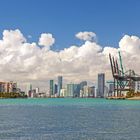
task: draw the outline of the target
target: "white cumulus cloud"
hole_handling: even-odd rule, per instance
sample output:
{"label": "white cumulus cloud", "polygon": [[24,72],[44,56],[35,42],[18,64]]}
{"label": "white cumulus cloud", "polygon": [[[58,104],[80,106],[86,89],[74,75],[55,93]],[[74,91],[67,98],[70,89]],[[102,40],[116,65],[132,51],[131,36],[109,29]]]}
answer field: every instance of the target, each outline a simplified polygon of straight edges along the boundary
{"label": "white cumulus cloud", "polygon": [[55,38],[53,38],[52,34],[48,33],[42,33],[39,39],[38,45],[39,43],[40,46],[44,46],[49,49],[51,45],[52,46],[55,42]]}
{"label": "white cumulus cloud", "polygon": [[81,40],[88,41],[94,41],[92,40],[96,41],[96,34],[94,32],[90,32],[84,31],[86,32],[80,32],[75,35],[76,37],[77,38]]}

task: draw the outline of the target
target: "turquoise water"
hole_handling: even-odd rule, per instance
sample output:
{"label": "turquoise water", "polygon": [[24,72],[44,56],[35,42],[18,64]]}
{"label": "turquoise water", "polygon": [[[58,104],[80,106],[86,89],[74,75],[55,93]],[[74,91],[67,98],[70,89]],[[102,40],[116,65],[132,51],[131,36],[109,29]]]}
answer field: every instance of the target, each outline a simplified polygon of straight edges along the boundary
{"label": "turquoise water", "polygon": [[0,139],[11,140],[140,140],[140,101],[117,100],[95,99],[80,99],[76,98],[72,99],[68,98],[69,99],[58,99],[52,98],[54,99],[0,99]]}

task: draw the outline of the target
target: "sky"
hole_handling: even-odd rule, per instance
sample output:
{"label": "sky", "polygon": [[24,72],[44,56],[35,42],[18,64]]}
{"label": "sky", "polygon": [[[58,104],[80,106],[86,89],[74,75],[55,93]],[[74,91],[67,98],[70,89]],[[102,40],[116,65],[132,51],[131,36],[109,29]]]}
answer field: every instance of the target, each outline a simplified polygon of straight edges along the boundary
{"label": "sky", "polygon": [[[139,9],[140,1],[138,0],[63,0],[0,0],[0,58],[1,56],[0,70],[1,80],[14,80],[23,84],[32,83],[36,86],[45,87],[48,80],[61,75],[65,76],[66,83],[71,81],[78,82],[81,80],[88,80],[95,83],[97,79],[97,74],[100,72],[106,72],[106,79],[111,79],[110,68],[108,60],[108,52],[113,53],[117,58],[118,50],[122,50],[122,57],[126,67],[131,67],[133,61],[139,63],[138,53],[140,52],[140,38],[139,40],[140,32],[139,28],[140,22],[140,7]],[[139,72],[138,64],[134,64],[134,68]]]}
{"label": "sky", "polygon": [[138,30],[140,23],[139,16],[140,18],[140,8],[139,10],[140,0],[105,0],[107,1],[101,0],[19,0],[0,0],[0,33],[5,29],[20,29],[25,36],[31,35],[32,37],[31,41],[37,41],[40,33],[45,32],[51,32],[56,38],[56,49],[67,47],[75,43],[80,43],[74,37],[75,34],[80,31],[89,31],[96,32],[99,40],[100,44],[104,46],[108,45],[113,46],[118,46],[118,42],[124,34],[129,34],[140,35],[140,30]]}

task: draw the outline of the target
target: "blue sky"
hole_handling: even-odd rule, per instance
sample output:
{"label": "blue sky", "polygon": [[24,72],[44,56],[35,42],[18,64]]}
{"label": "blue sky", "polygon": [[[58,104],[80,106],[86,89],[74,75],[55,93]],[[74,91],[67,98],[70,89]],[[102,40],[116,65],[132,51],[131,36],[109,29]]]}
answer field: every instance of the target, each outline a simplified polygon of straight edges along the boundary
{"label": "blue sky", "polygon": [[80,44],[80,41],[75,38],[75,34],[80,31],[91,31],[96,33],[100,44],[104,46],[112,46],[117,47],[120,40],[124,34],[135,35],[140,36],[140,32],[139,28],[140,24],[140,0],[0,0],[0,32],[2,33],[4,29],[16,29],[16,28],[20,29],[25,36],[31,35],[33,37],[28,40],[37,42],[39,37],[42,32],[49,32],[53,34],[56,39],[55,49],[62,49],[69,46],[73,44]]}

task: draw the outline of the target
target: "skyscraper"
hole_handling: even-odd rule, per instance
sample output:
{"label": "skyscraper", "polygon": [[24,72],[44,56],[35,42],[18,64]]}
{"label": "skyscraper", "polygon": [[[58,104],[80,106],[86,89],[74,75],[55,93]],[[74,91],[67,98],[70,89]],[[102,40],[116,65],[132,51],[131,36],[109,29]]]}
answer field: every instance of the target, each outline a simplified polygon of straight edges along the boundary
{"label": "skyscraper", "polygon": [[114,88],[114,83],[110,83],[109,86],[109,96],[113,96]]}
{"label": "skyscraper", "polygon": [[32,84],[28,84],[27,87],[27,93],[26,93],[28,97],[31,97],[32,91]]}
{"label": "skyscraper", "polygon": [[58,88],[57,92],[58,96],[60,96],[60,92],[62,88],[62,76],[58,76]]}
{"label": "skyscraper", "polygon": [[58,85],[56,84],[54,84],[54,94],[57,94],[58,90]]}
{"label": "skyscraper", "polygon": [[84,86],[83,89],[83,97],[89,97],[90,91],[90,87],[88,86]]}
{"label": "skyscraper", "polygon": [[74,95],[74,84],[70,83],[72,84],[67,84],[67,96],[69,97],[73,97]]}
{"label": "skyscraper", "polygon": [[99,97],[103,98],[104,96],[105,80],[105,74],[104,73],[100,73],[99,75],[98,73],[98,88],[97,97]]}
{"label": "skyscraper", "polygon": [[90,87],[90,95],[88,96],[93,97],[95,98],[95,86],[91,86],[93,87]]}
{"label": "skyscraper", "polygon": [[35,89],[37,94],[39,93],[39,87],[35,87],[37,88]]}
{"label": "skyscraper", "polygon": [[76,97],[80,97],[80,84],[74,84],[74,92],[73,96]]}
{"label": "skyscraper", "polygon": [[83,90],[83,87],[86,86],[87,86],[87,81],[82,81],[80,84],[80,90]]}
{"label": "skyscraper", "polygon": [[54,80],[50,80],[50,96],[54,95]]}

